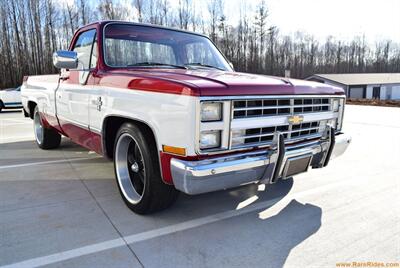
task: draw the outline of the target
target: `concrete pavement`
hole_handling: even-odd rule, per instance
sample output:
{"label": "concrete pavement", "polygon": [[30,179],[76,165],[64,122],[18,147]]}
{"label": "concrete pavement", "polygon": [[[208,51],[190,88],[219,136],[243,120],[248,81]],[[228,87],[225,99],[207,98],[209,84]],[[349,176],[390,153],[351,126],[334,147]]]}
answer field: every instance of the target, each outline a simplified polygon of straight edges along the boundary
{"label": "concrete pavement", "polygon": [[50,267],[200,267],[333,267],[342,262],[400,262],[400,108],[352,106],[346,108],[344,131],[353,135],[353,141],[345,155],[330,162],[327,168],[312,171],[273,185],[251,185],[231,190],[193,196],[181,195],[176,204],[170,209],[153,215],[141,216],[132,213],[125,205],[120,197],[115,182],[112,163],[64,139],[60,148],[48,151],[40,150],[33,141],[32,122],[20,113],[0,113],[0,266],[21,267],[45,266]]}

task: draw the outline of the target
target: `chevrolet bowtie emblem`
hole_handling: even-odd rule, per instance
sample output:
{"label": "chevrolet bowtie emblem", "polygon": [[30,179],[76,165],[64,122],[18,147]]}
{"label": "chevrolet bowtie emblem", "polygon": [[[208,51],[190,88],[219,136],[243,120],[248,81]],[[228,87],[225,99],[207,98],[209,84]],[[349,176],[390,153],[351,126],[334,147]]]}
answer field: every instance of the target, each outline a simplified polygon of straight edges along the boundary
{"label": "chevrolet bowtie emblem", "polygon": [[295,125],[299,124],[303,122],[304,118],[303,116],[295,115],[288,117],[288,122]]}

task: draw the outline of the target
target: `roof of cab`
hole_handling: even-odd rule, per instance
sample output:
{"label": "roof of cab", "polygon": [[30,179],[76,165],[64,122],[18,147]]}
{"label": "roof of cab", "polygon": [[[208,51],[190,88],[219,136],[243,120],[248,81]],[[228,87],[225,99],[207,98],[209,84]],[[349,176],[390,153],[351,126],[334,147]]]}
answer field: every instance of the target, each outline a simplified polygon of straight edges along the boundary
{"label": "roof of cab", "polygon": [[193,34],[209,38],[208,36],[203,34],[189,31],[171,27],[169,27],[147,23],[132,22],[128,21],[116,20],[102,20],[100,21],[96,21],[82,26],[76,31],[78,31],[83,28],[86,28],[90,26],[98,24],[102,27],[103,27],[109,24],[124,24],[142,26],[154,28],[170,30],[186,33],[191,34]]}

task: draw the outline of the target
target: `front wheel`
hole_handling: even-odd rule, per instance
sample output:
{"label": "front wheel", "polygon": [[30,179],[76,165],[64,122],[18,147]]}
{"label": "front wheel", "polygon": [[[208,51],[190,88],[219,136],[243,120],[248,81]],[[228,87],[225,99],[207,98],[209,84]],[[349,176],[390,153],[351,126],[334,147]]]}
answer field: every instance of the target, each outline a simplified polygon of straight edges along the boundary
{"label": "front wheel", "polygon": [[175,202],[178,192],[173,186],[163,183],[160,173],[160,167],[158,159],[156,145],[152,140],[146,139],[147,135],[139,128],[135,125],[130,123],[124,123],[118,132],[114,148],[114,163],[115,173],[119,189],[122,197],[127,206],[133,211],[139,214],[146,214],[167,208]]}
{"label": "front wheel", "polygon": [[52,149],[56,148],[60,145],[61,141],[61,135],[54,130],[49,128],[44,127],[37,105],[34,111],[34,129],[35,139],[38,146],[42,149]]}

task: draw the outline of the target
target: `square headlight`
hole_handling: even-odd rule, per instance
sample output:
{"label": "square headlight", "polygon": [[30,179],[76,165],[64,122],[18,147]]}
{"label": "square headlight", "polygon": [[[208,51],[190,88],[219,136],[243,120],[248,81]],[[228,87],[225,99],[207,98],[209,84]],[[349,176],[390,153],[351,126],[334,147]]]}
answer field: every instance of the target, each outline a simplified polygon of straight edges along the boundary
{"label": "square headlight", "polygon": [[214,131],[202,131],[200,134],[200,149],[208,149],[220,147],[221,143],[221,131],[217,130],[212,130]]}
{"label": "square headlight", "polygon": [[201,120],[202,122],[215,121],[220,121],[222,118],[222,103],[220,102],[205,102],[201,103],[201,109],[200,114],[201,112]]}

